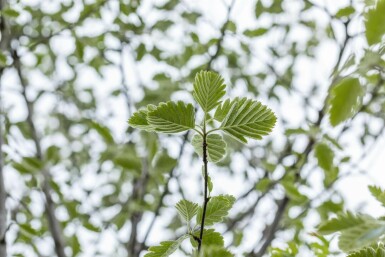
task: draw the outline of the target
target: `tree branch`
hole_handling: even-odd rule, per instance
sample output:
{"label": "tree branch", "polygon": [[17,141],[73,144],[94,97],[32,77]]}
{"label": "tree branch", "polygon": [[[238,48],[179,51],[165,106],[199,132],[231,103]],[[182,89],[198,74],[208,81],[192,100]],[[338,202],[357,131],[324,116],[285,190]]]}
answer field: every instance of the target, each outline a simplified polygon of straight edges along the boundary
{"label": "tree branch", "polygon": [[[3,125],[6,119],[3,119],[2,96],[2,77],[4,69],[3,67],[0,67],[0,257],[7,257],[7,245],[6,241],[7,223],[7,215],[6,202],[7,194],[6,194],[3,169],[4,165],[3,160],[3,152],[2,148],[3,144]],[[1,15],[0,20],[0,31],[1,37],[0,48],[3,52],[8,46],[9,38],[7,34],[7,29],[4,17],[5,16]],[[0,0],[0,11],[2,11],[6,4],[6,0]]]}
{"label": "tree branch", "polygon": [[0,257],[6,257],[7,255],[6,233],[7,229],[7,215],[6,204],[5,206],[7,196],[6,195],[4,179],[3,168],[4,165],[3,160],[3,153],[2,149],[3,141],[3,124],[4,124],[3,120],[2,97],[1,98],[2,86],[2,80],[1,82],[3,70],[4,69],[0,68]]}
{"label": "tree branch", "polygon": [[235,0],[232,0],[231,4],[228,6],[227,13],[227,17],[225,22],[221,28],[220,31],[220,38],[219,36],[216,46],[216,50],[215,52],[212,56],[211,55],[206,67],[207,70],[211,70],[213,61],[217,59],[222,48],[222,46],[225,36],[227,27],[230,21],[230,18],[231,12],[235,3]]}
{"label": "tree branch", "polygon": [[282,218],[287,206],[289,202],[289,199],[286,195],[280,202],[273,221],[271,225],[266,228],[265,236],[265,240],[263,244],[257,253],[248,254],[250,255],[248,256],[258,257],[262,257],[265,253],[267,249],[270,245],[275,236],[276,231],[278,230],[279,224]]}
{"label": "tree branch", "polygon": [[[43,168],[42,172],[44,179],[42,190],[45,197],[45,214],[47,218],[48,222],[49,229],[53,238],[54,243],[55,247],[55,251],[58,257],[65,257],[66,255],[64,250],[65,246],[64,240],[60,224],[55,214],[55,204],[52,199],[51,192],[52,190],[50,184],[51,176],[49,171],[45,168]],[[26,93],[28,84],[24,77],[22,73],[20,59],[16,50],[12,50],[12,55],[14,63],[15,68],[22,86],[22,95],[26,104],[27,108],[27,122],[31,130],[32,139],[34,143],[36,150],[36,156],[40,161],[44,161],[44,157],[41,148],[40,141],[33,119],[34,112],[33,109],[33,103],[28,98]]]}
{"label": "tree branch", "polygon": [[[175,172],[177,168],[178,167],[174,167],[174,168],[170,170],[168,178],[164,186],[164,190],[161,196],[160,196],[158,204],[155,209],[154,214],[154,215],[146,232],[143,240],[140,247],[140,251],[144,250],[146,242],[154,226],[156,220],[159,216],[160,212],[161,207],[162,209],[164,199],[169,193],[169,185],[171,181],[175,176]],[[189,133],[188,131],[184,136],[183,139],[178,156],[178,160],[180,160],[183,155],[185,148],[186,143],[188,139]]]}
{"label": "tree branch", "polygon": [[[138,256],[141,250],[138,244],[137,235],[138,225],[142,219],[143,213],[142,211],[135,211],[131,217],[131,232],[130,239],[127,245],[127,249],[128,255],[134,257]],[[130,199],[128,203],[142,199],[144,195],[146,190],[146,186],[149,178],[149,174],[147,164],[147,160],[143,159],[142,175],[134,184],[133,192]]]}
{"label": "tree branch", "polygon": [[[204,181],[204,197],[203,208],[201,224],[200,230],[200,234],[198,244],[198,253],[200,252],[202,244],[204,228],[205,223],[205,219],[208,201],[209,201],[208,192],[208,170],[207,149],[207,141],[206,124],[206,120],[204,121],[203,130],[203,146],[202,144],[203,152],[203,161]],[[206,114],[205,112],[205,116],[206,118]]]}

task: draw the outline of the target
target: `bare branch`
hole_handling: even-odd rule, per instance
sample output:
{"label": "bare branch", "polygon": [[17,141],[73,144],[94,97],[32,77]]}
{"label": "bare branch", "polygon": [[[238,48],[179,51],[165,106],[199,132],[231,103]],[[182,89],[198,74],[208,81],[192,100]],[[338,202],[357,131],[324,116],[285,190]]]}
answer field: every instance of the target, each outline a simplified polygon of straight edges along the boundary
{"label": "bare branch", "polygon": [[[65,246],[64,240],[60,224],[56,217],[55,212],[55,204],[53,201],[51,194],[52,189],[49,183],[51,179],[50,173],[45,167],[42,171],[44,178],[44,182],[42,186],[42,190],[45,197],[45,213],[48,221],[49,229],[53,238],[55,246],[55,251],[58,257],[65,257],[66,255],[64,250]],[[12,55],[14,63],[14,66],[16,70],[22,86],[22,95],[26,104],[27,108],[27,122],[31,130],[32,139],[34,143],[36,150],[36,156],[39,160],[43,161],[44,159],[41,148],[40,141],[34,122],[33,117],[34,112],[33,109],[33,102],[30,101],[27,96],[27,88],[28,84],[24,77],[22,73],[20,59],[16,50],[13,50]]]}
{"label": "bare branch", "polygon": [[219,37],[216,45],[216,49],[215,53],[212,56],[211,55],[206,67],[207,70],[211,70],[213,61],[215,61],[219,55],[221,50],[222,50],[222,45],[226,34],[226,30],[228,25],[230,21],[231,12],[234,6],[235,2],[235,0],[232,0],[231,4],[228,6],[227,13],[227,17],[225,22],[221,28],[220,31],[220,37]]}
{"label": "bare branch", "polygon": [[[7,218],[6,201],[7,195],[6,195],[4,179],[3,169],[4,165],[3,160],[3,153],[2,149],[3,141],[3,126],[5,119],[3,119],[2,98],[2,77],[4,68],[0,67],[0,257],[7,257],[7,245],[6,241],[7,223]],[[0,49],[2,50],[7,48],[8,42],[8,38],[6,30],[7,30],[4,17],[1,14],[0,21],[0,30],[1,38]],[[0,0],[0,12],[4,8],[6,4],[6,0]]]}

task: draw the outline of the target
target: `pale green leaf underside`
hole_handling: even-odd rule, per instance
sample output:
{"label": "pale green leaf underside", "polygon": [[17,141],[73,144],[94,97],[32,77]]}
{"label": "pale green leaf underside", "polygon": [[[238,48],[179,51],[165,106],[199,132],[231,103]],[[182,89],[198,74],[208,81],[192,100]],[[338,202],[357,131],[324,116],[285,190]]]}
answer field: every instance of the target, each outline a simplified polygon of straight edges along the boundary
{"label": "pale green leaf underside", "polygon": [[377,242],[385,233],[385,221],[377,220],[372,217],[368,215],[355,215],[349,212],[343,214],[339,214],[337,217],[325,222],[319,226],[319,232],[322,234],[328,234],[336,232],[340,232],[341,234],[339,238],[339,245],[340,249],[346,252],[353,251],[363,247],[368,246],[372,244]]}
{"label": "pale green leaf underside", "polygon": [[212,245],[207,247],[203,246],[203,257],[234,257],[234,254],[233,254],[229,251],[226,249],[222,247]]}
{"label": "pale green leaf underside", "polygon": [[[223,120],[220,129],[242,142],[245,143],[247,142],[246,137],[257,139],[262,139],[262,137],[270,133],[275,125],[276,121],[276,117],[274,113],[266,106],[257,101],[245,98],[237,98],[233,100],[235,103],[226,102],[219,108],[223,109],[227,109],[229,105],[230,107],[226,116]],[[218,114],[217,117],[222,117],[223,115]]]}
{"label": "pale green leaf underside", "polygon": [[360,83],[357,78],[345,78],[340,82],[332,88],[331,92],[330,105],[329,114],[330,112],[330,123],[334,126],[336,126],[342,122],[352,117],[357,111],[361,103],[362,96],[364,92]]}
{"label": "pale green leaf underside", "polygon": [[[219,246],[224,246],[224,239],[222,235],[214,230],[215,229],[204,229],[202,241],[203,245],[206,246],[214,245]],[[197,241],[195,239],[191,238],[191,242],[194,247],[197,247],[198,245]],[[198,230],[194,232],[194,236],[198,237],[199,239],[200,231],[201,230]]]}
{"label": "pale green leaf underside", "polygon": [[198,208],[198,204],[191,202],[187,200],[181,200],[175,206],[179,214],[182,218],[184,221],[188,222],[197,214]]}
{"label": "pale green leaf underside", "polygon": [[224,79],[218,74],[214,72],[208,71],[201,71],[196,75],[194,85],[193,97],[199,104],[202,108],[205,114],[214,108],[220,103],[220,99],[225,95],[225,90],[226,86],[224,83]]}
{"label": "pale green leaf underside", "polygon": [[147,116],[147,120],[149,124],[153,127],[155,131],[163,133],[176,133],[185,131],[191,129],[195,128],[195,117],[194,108],[192,104],[186,104],[182,101],[174,102],[170,101],[165,103],[161,103],[153,110],[148,112]]}
{"label": "pale green leaf underside", "polygon": [[[207,137],[207,150],[208,160],[211,162],[215,162],[213,163],[220,161],[225,156],[226,152],[226,148],[227,146],[221,135],[217,134],[209,134]],[[199,156],[203,156],[203,137],[199,134],[195,134],[191,142],[193,146],[195,151]]]}
{"label": "pale green leaf underside", "polygon": [[378,201],[385,207],[385,190],[383,190],[379,187],[375,186],[369,186],[369,189],[371,193],[377,200]]}
{"label": "pale green leaf underside", "polygon": [[372,244],[377,242],[385,233],[385,222],[377,220],[368,220],[364,223],[353,227],[343,231],[339,238],[339,245],[340,249],[346,252],[353,251]]}
{"label": "pale green leaf underside", "polygon": [[225,100],[227,101],[222,102],[222,104],[218,106],[215,112],[214,117],[216,120],[222,122],[229,112],[232,106],[237,102],[238,98],[237,98],[232,101],[229,99]]}
{"label": "pale green leaf underside", "polygon": [[365,34],[369,45],[372,45],[381,42],[382,38],[385,33],[385,1],[383,0],[378,0],[376,5],[375,8],[370,9],[366,14],[365,27],[366,27]]}
{"label": "pale green leaf underside", "polygon": [[362,224],[366,222],[366,220],[373,220],[373,218],[367,215],[357,215],[353,214],[350,212],[345,212],[347,213],[342,213],[340,214],[336,217],[324,222],[319,226],[318,230],[321,234],[325,235],[333,233],[342,231]]}
{"label": "pale green leaf underside", "polygon": [[[227,195],[222,195],[218,196],[211,197],[207,205],[205,221],[205,226],[210,226],[223,220],[223,218],[227,216],[229,211],[234,203],[235,199],[233,196]],[[200,206],[198,211],[197,218],[197,223],[200,224],[202,219],[203,208],[201,207]]]}
{"label": "pale green leaf underside", "polygon": [[154,246],[150,247],[148,251],[150,251],[143,257],[167,257],[169,256],[177,250],[182,242],[189,237],[189,235],[185,235],[174,241],[167,241],[161,242],[159,246]]}
{"label": "pale green leaf underside", "polygon": [[356,252],[350,254],[346,257],[385,257],[385,249],[383,245],[381,244],[380,246],[376,247],[366,247]]}

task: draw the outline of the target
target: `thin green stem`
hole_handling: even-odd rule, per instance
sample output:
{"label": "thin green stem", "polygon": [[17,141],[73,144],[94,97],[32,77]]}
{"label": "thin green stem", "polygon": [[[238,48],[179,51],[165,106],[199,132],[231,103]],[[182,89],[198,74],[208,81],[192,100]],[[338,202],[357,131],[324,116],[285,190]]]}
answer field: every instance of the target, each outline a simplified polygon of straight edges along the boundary
{"label": "thin green stem", "polygon": [[214,129],[209,130],[206,134],[207,134],[207,135],[215,131],[221,130],[219,129],[221,128],[216,128]]}
{"label": "thin green stem", "polygon": [[203,155],[204,185],[204,197],[203,208],[201,224],[200,233],[198,244],[198,253],[200,252],[202,244],[202,241],[204,229],[205,220],[207,205],[209,200],[208,195],[208,170],[207,149],[207,143],[206,122],[205,120],[203,127],[203,143],[202,148],[203,146]]}
{"label": "thin green stem", "polygon": [[197,129],[196,128],[192,129],[195,131],[203,137],[204,137],[204,133],[203,133]]}

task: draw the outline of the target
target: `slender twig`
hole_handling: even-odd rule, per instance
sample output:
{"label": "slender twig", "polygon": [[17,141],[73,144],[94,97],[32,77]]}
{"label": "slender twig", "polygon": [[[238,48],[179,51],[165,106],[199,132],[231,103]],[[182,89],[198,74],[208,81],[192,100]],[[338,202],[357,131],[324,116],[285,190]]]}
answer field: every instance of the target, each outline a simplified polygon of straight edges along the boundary
{"label": "slender twig", "polygon": [[7,229],[7,212],[5,203],[7,198],[5,188],[3,169],[4,164],[3,163],[3,154],[2,150],[3,140],[3,123],[4,125],[3,119],[2,98],[1,99],[2,85],[2,80],[1,82],[3,70],[1,67],[0,72],[0,257],[6,257],[7,255],[6,233]]}
{"label": "slender twig", "polygon": [[233,229],[237,224],[238,223],[243,220],[247,217],[253,214],[256,208],[259,204],[262,199],[268,194],[273,187],[270,187],[263,192],[247,210],[241,213],[236,217],[228,221],[227,224],[226,228],[225,233],[233,230]]}
{"label": "slender twig", "polygon": [[211,55],[206,67],[207,70],[211,70],[213,61],[219,56],[220,52],[222,49],[222,45],[226,34],[226,30],[228,25],[230,21],[231,12],[234,6],[235,2],[235,0],[232,0],[232,1],[228,7],[227,12],[227,17],[225,22],[221,28],[220,31],[220,36],[217,41],[216,46],[216,50],[214,54],[212,55]]}
{"label": "slender twig", "polygon": [[[205,119],[203,126],[203,143],[202,147],[203,151],[203,162],[204,182],[204,195],[203,208],[201,224],[200,230],[200,234],[198,244],[198,252],[200,252],[202,244],[204,228],[205,223],[205,219],[207,207],[208,201],[209,203],[208,190],[208,169],[207,148],[207,140],[206,125],[206,121]],[[205,116],[206,118],[206,113]]]}
{"label": "slender twig", "polygon": [[[47,36],[41,36],[36,38],[32,38],[31,37],[32,41],[30,45],[28,46],[30,50],[32,50],[40,44],[46,42],[52,38],[59,35],[64,32],[64,31],[69,30],[73,31],[74,30],[76,26],[80,26],[85,20],[87,18],[95,12],[101,8],[101,6],[108,2],[108,0],[102,0],[98,3],[94,3],[96,5],[86,11],[81,13],[81,15],[76,22],[72,23],[69,23],[58,31],[54,32],[51,34]],[[35,40],[37,41],[33,41],[33,40]]]}
{"label": "slender twig", "polygon": [[[154,215],[146,232],[140,248],[140,250],[143,250],[145,246],[147,240],[151,232],[158,217],[159,217],[160,211],[163,205],[164,198],[168,195],[169,191],[169,186],[171,181],[175,176],[175,172],[177,168],[178,167],[175,167],[170,170],[168,178],[164,186],[164,190],[161,196],[160,195],[159,201],[155,209],[154,214]],[[188,132],[184,135],[183,139],[178,156],[178,160],[180,160],[183,155],[189,134],[189,132]]]}
{"label": "slender twig", "polygon": [[[42,189],[45,199],[45,212],[48,222],[48,226],[54,241],[55,251],[58,257],[65,257],[66,255],[64,250],[65,244],[60,224],[55,214],[55,204],[52,198],[51,194],[52,190],[50,184],[51,176],[49,171],[45,168],[43,168],[42,172],[44,179]],[[27,91],[27,82],[24,77],[22,73],[20,59],[18,54],[16,50],[12,50],[12,54],[14,65],[22,87],[22,95],[26,104],[27,108],[27,122],[30,128],[32,137],[36,150],[36,158],[43,162],[44,158],[41,148],[40,144],[40,140],[33,119],[33,103],[28,99],[26,91]]]}
{"label": "slender twig", "polygon": [[[268,233],[266,234],[264,243],[258,251],[254,251],[248,254],[249,257],[260,257],[264,255],[268,247],[275,238],[275,233],[278,228],[280,219],[282,218],[282,214],[290,201],[290,199],[285,196],[284,201],[281,201],[277,211],[273,222],[268,228]],[[349,21],[344,22],[345,30],[345,37],[344,41],[341,46],[336,63],[333,68],[332,73],[332,86],[337,77],[335,73],[340,65],[343,56],[346,50],[348,42],[350,39],[348,32],[348,26],[351,20],[347,20]],[[309,138],[309,141],[302,155],[304,157],[300,159],[293,165],[296,169],[296,183],[300,178],[300,174],[313,148],[315,141],[313,138]],[[314,125],[319,128],[321,124],[326,112],[328,98],[328,94],[324,101],[324,106],[319,110],[318,114],[318,118]],[[296,167],[299,163],[301,167]]]}
{"label": "slender twig", "polygon": [[[131,232],[130,239],[127,245],[127,251],[130,256],[135,257],[139,255],[140,250],[139,246],[137,239],[137,235],[138,225],[141,220],[143,215],[143,211],[135,211],[131,217]],[[133,192],[128,202],[129,203],[142,199],[146,191],[146,186],[149,178],[149,174],[147,164],[147,160],[143,157],[142,166],[142,175],[134,184]]]}
{"label": "slender twig", "polygon": [[128,83],[125,70],[124,61],[125,52],[124,54],[125,46],[125,44],[122,44],[120,51],[120,59],[119,68],[121,75],[121,91],[123,94],[125,98],[128,112],[128,115],[131,116],[132,112],[132,103],[130,95]]}
{"label": "slender twig", "polygon": [[[154,215],[146,232],[140,248],[140,251],[144,249],[147,240],[149,236],[160,213],[160,209],[162,208],[164,198],[168,195],[169,191],[169,185],[171,181],[175,176],[175,172],[178,167],[173,167],[175,168],[171,169],[167,180],[164,186],[164,190],[154,211]],[[221,29],[221,35],[219,39],[218,39],[216,51],[210,58],[207,64],[206,69],[210,70],[213,62],[219,55],[222,45],[223,37],[224,39],[226,29],[229,22],[230,15],[233,5],[234,7],[235,0],[233,0],[228,9],[228,16],[226,21]],[[190,132],[187,132],[184,137],[182,143],[178,156],[179,161],[184,153],[185,146]]]}
{"label": "slender twig", "polygon": [[[7,195],[6,195],[4,178],[3,169],[4,164],[3,161],[3,153],[2,149],[3,141],[3,125],[6,120],[3,120],[2,97],[2,77],[4,68],[0,67],[0,257],[7,257],[7,245],[6,241],[7,223],[7,216],[6,201]],[[7,43],[4,42],[8,40],[5,32],[6,28],[5,20],[3,15],[1,15],[0,20],[0,28],[1,38],[0,49],[6,48]],[[4,8],[6,4],[6,0],[0,0],[0,12]]]}
{"label": "slender twig", "polygon": [[249,254],[249,256],[258,257],[262,257],[265,253],[267,249],[270,245],[275,236],[275,234],[279,226],[279,224],[282,218],[287,206],[289,203],[289,199],[286,195],[280,202],[278,205],[278,208],[275,215],[274,219],[272,223],[267,229],[265,233],[265,237],[266,239],[261,247],[257,253],[253,254]]}

